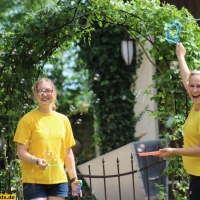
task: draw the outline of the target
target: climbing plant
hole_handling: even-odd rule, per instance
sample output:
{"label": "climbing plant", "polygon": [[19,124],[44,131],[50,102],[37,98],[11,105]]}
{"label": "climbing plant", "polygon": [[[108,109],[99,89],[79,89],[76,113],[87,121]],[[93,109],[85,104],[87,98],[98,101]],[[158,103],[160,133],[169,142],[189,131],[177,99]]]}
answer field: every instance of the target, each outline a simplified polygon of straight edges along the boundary
{"label": "climbing plant", "polygon": [[[134,134],[130,135],[129,131],[134,131],[134,119],[131,105],[135,103],[130,90],[130,85],[134,78],[130,76],[134,73],[133,68],[128,70],[116,55],[120,56],[119,49],[117,45],[122,35],[122,31],[126,31],[143,50],[150,62],[152,62],[156,69],[156,73],[154,74],[152,87],[157,89],[157,94],[152,97],[152,100],[160,104],[157,111],[149,111],[159,120],[162,125],[165,125],[167,118],[171,115],[174,119],[174,123],[169,127],[164,126],[161,132],[170,146],[172,140],[176,146],[180,145],[178,141],[182,138],[182,125],[186,116],[185,108],[190,106],[188,102],[184,103],[180,97],[184,92],[181,87],[182,86],[177,65],[172,62],[176,60],[175,51],[175,46],[168,43],[165,38],[165,34],[164,30],[167,23],[174,19],[179,20],[182,25],[183,30],[180,39],[184,44],[187,50],[187,54],[186,58],[190,68],[199,68],[200,43],[199,34],[199,27],[196,20],[193,17],[184,7],[180,11],[174,6],[166,4],[160,6],[160,1],[156,0],[136,0],[124,3],[123,1],[97,0],[83,1],[74,1],[64,0],[51,7],[47,7],[36,13],[29,13],[24,16],[24,21],[19,24],[14,24],[11,32],[1,32],[0,49],[0,70],[1,74],[0,79],[1,88],[0,93],[1,101],[0,120],[1,137],[3,140],[3,151],[2,155],[4,162],[4,170],[0,171],[1,175],[8,178],[0,180],[0,185],[1,192],[11,193],[11,189],[15,191],[20,199],[22,198],[19,186],[21,182],[20,178],[12,180],[13,166],[17,173],[20,177],[20,166],[18,162],[14,162],[16,158],[16,152],[15,147],[12,141],[17,122],[24,113],[33,108],[34,104],[30,92],[31,85],[37,78],[43,74],[43,69],[44,65],[52,55],[58,54],[61,48],[68,49],[73,42],[78,43],[85,52],[88,64],[87,66],[90,73],[90,80],[91,88],[95,94],[94,99],[95,116],[98,123],[101,149],[103,153],[119,146],[134,139]],[[166,175],[172,174],[174,178],[173,186],[172,190],[176,199],[187,199],[187,175],[183,169],[181,160],[177,156],[169,160],[168,170],[166,170]],[[152,45],[152,49],[146,49],[145,45],[147,41]],[[115,53],[108,57],[110,51],[112,47],[116,49]],[[176,177],[180,179],[177,190],[175,181]],[[85,47],[93,49],[90,53]],[[105,48],[100,50],[100,44]],[[99,49],[97,50],[95,45],[99,45]],[[119,123],[120,127],[116,127]]]}
{"label": "climbing plant", "polygon": [[137,141],[134,135],[135,131],[136,118],[133,109],[135,99],[131,87],[134,82],[134,75],[136,71],[136,66],[135,62],[130,66],[127,67],[121,57],[121,48],[120,43],[126,32],[121,27],[113,26],[105,27],[101,28],[96,25],[95,27],[95,31],[91,33],[91,46],[89,43],[79,42],[82,51],[80,51],[79,56],[85,61],[87,70],[89,69],[89,84],[92,91],[94,91],[93,102],[93,109],[95,121],[95,128],[96,132],[94,137],[97,141],[98,147],[99,145],[100,154],[103,154],[120,147],[130,142]]}
{"label": "climbing plant", "polygon": [[[99,2],[101,1],[89,1],[93,3],[91,9],[95,15],[95,20],[99,21],[99,25],[102,26],[102,24],[117,25],[126,29],[139,46],[143,49],[150,62],[154,63],[156,70],[156,72],[152,78],[154,82],[151,86],[157,90],[157,94],[151,98],[160,105],[157,111],[150,111],[155,118],[159,120],[162,128],[160,131],[162,137],[166,138],[167,145],[173,145],[178,148],[182,146],[181,142],[183,133],[182,126],[187,115],[188,109],[190,109],[190,102],[186,99],[184,90],[183,90],[179,71],[176,60],[175,49],[175,45],[170,44],[166,41],[165,34],[165,27],[171,20],[176,19],[180,21],[183,30],[180,39],[184,44],[187,50],[187,61],[191,69],[194,68],[199,68],[199,38],[199,28],[197,22],[189,12],[184,8],[178,11],[175,6],[167,4],[161,6],[159,1],[143,1],[138,0],[128,3],[124,3],[121,1],[108,3],[110,1]],[[172,175],[172,188],[173,194],[176,199],[188,199],[188,182],[189,178],[183,168],[181,158],[179,157],[174,157],[169,160],[168,169],[165,171],[165,175]],[[169,126],[165,126],[167,120],[171,117],[174,119],[174,123]],[[146,49],[144,44],[148,41],[152,45],[152,49]],[[161,197],[165,199],[166,195]]]}

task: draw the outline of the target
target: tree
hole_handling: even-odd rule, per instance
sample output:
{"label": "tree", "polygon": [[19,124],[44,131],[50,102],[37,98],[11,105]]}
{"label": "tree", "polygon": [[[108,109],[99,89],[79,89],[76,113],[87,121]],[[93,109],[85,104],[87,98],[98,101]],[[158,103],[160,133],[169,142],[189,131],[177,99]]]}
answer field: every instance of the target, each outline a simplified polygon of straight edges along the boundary
{"label": "tree", "polygon": [[3,0],[1,1],[0,2],[0,14],[1,28],[2,30],[6,29],[8,31],[13,29],[14,27],[13,25],[23,20],[27,13],[35,12],[41,10],[48,5],[50,6],[51,5],[56,3],[58,1],[54,0],[36,0],[30,1],[22,0],[18,1],[14,0],[6,1],[7,0]]}
{"label": "tree", "polygon": [[16,125],[23,114],[34,107],[34,103],[31,97],[30,90],[32,84],[38,77],[42,75],[43,69],[45,64],[52,54],[59,50],[58,47],[65,43],[65,48],[70,47],[71,43],[65,40],[68,39],[72,41],[74,37],[76,38],[80,37],[80,33],[84,33],[84,28],[77,29],[76,27],[69,29],[66,34],[66,25],[74,22],[77,12],[78,6],[74,6],[69,3],[64,4],[60,3],[58,7],[54,8],[52,7],[48,7],[41,11],[36,15],[33,13],[25,16],[25,19],[15,26],[12,30],[1,35],[1,44],[0,42],[1,50],[1,62],[0,66],[1,74],[0,80],[3,87],[0,92],[1,100],[1,110],[0,114],[1,120],[0,127],[1,125],[1,136],[3,143],[2,155],[5,169],[0,171],[2,177],[9,177],[0,181],[2,192],[11,193],[11,188],[15,188],[15,192],[17,193],[17,197],[22,198],[21,190],[20,167],[19,163],[16,159],[16,149],[14,144],[12,141]]}

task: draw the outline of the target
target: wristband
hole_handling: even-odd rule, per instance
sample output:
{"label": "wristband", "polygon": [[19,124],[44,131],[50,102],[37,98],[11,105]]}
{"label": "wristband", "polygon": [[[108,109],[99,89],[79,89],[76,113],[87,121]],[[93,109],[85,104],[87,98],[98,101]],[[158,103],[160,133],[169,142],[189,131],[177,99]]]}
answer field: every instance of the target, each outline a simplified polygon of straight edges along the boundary
{"label": "wristband", "polygon": [[41,159],[37,159],[36,162],[37,165],[39,165],[39,160]]}
{"label": "wristband", "polygon": [[73,182],[79,179],[76,177],[74,178],[73,178],[69,181]]}

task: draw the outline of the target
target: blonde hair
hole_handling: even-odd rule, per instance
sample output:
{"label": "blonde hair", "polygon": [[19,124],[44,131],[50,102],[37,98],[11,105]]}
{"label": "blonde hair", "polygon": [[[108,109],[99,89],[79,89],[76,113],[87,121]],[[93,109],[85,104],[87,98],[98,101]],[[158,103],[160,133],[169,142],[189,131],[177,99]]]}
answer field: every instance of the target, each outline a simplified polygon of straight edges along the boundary
{"label": "blonde hair", "polygon": [[193,72],[192,70],[188,76],[188,83],[190,79],[193,75],[200,75],[200,70],[193,70]]}
{"label": "blonde hair", "polygon": [[56,110],[56,107],[57,109],[55,102],[56,104],[56,98],[57,94],[55,86],[53,82],[48,78],[43,77],[43,78],[38,79],[33,85],[32,88],[32,92],[34,96],[37,94],[38,89],[39,85],[43,82],[47,82],[51,84],[53,91],[54,101],[52,105],[52,110]]}

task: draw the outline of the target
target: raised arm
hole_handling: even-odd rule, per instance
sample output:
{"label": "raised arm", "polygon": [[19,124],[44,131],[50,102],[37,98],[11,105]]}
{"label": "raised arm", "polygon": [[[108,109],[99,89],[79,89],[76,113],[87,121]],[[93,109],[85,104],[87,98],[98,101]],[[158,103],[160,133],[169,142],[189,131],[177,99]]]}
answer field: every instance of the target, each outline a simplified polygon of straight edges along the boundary
{"label": "raised arm", "polygon": [[186,90],[188,91],[188,77],[190,73],[190,71],[187,64],[185,60],[186,49],[185,48],[182,44],[183,43],[178,43],[176,47],[176,53],[179,64],[180,71],[182,79],[183,84]]}

